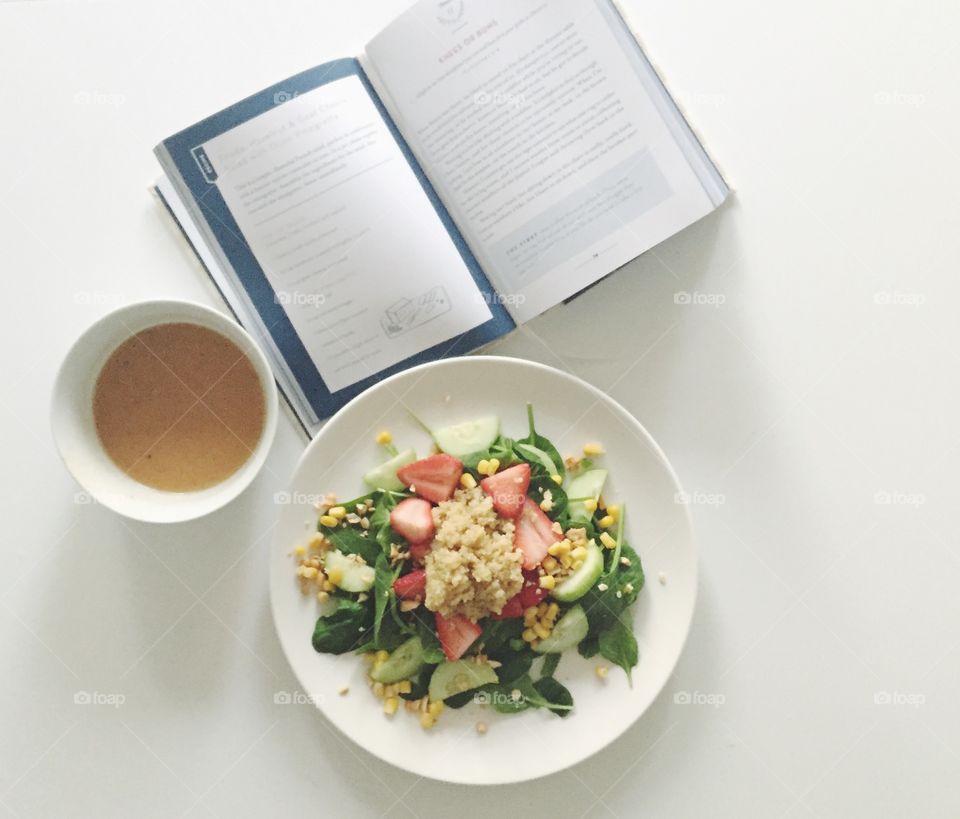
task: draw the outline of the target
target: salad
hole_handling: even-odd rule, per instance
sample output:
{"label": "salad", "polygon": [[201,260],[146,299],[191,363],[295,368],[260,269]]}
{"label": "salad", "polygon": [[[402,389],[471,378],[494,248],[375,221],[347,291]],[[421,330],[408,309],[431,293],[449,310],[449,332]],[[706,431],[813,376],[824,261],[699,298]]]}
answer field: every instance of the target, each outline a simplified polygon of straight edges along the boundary
{"label": "salad", "polygon": [[[311,640],[317,653],[365,655],[369,684],[389,717],[404,706],[417,714],[424,728],[432,727],[445,707],[459,708],[472,701],[507,714],[540,707],[564,718],[575,707],[570,692],[555,676],[563,652],[575,650],[587,658],[596,656],[631,673],[639,658],[628,610],[645,584],[641,560],[624,539],[625,507],[607,502],[602,494],[607,477],[600,444],[585,444],[582,457],[562,458],[555,446],[536,430],[533,409],[528,404],[528,435],[516,440],[503,436],[498,418],[490,416],[438,429],[428,429],[435,452],[421,459],[413,449],[397,450],[388,431],[376,436],[388,459],[362,476],[370,491],[345,503],[328,494],[320,505],[317,532],[308,544],[295,547],[301,590],[316,596],[322,607]],[[598,663],[595,673],[603,680],[609,667]]]}

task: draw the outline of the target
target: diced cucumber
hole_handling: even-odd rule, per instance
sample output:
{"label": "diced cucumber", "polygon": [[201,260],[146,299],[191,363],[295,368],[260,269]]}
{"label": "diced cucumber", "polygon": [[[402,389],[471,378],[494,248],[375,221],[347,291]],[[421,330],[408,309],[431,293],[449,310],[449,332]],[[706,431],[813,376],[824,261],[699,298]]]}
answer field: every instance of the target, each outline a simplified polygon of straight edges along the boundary
{"label": "diced cucumber", "polygon": [[533,650],[539,653],[560,653],[577,645],[588,635],[588,619],[581,605],[576,605],[569,609],[555,625],[549,637],[538,642]]}
{"label": "diced cucumber", "polygon": [[379,489],[391,491],[402,491],[407,487],[396,477],[397,470],[417,460],[415,449],[408,449],[399,453],[380,465],[367,472],[363,477],[364,482],[372,489]]}
{"label": "diced cucumber", "polygon": [[586,547],[587,554],[581,566],[574,571],[551,591],[551,596],[561,602],[572,602],[582,597],[595,584],[602,573],[604,565],[604,560],[602,551],[591,538]]}
{"label": "diced cucumber", "polygon": [[453,662],[447,661],[437,666],[431,677],[428,690],[428,696],[431,701],[441,701],[447,698],[484,685],[497,683],[498,679],[495,671],[488,663],[462,659]]}
{"label": "diced cucumber", "polygon": [[327,551],[324,560],[324,570],[328,575],[332,572],[339,570],[341,574],[340,580],[335,584],[341,589],[348,592],[357,593],[367,591],[374,586],[375,575],[374,568],[360,561],[357,556],[347,556],[338,550]]}
{"label": "diced cucumber", "polygon": [[412,678],[424,664],[423,648],[419,637],[414,636],[395,649],[386,661],[372,670],[370,676],[374,681],[389,684]]}
{"label": "diced cucumber", "polygon": [[592,518],[592,514],[585,509],[583,499],[591,498],[596,499],[601,493],[608,474],[606,469],[593,469],[585,472],[573,479],[566,490],[568,497],[572,499],[576,498],[581,500],[571,500],[568,507],[569,514],[571,521],[579,518],[588,521]]}
{"label": "diced cucumber", "polygon": [[533,445],[521,443],[516,443],[514,447],[526,457],[541,464],[547,471],[548,475],[554,475],[558,473],[558,469],[549,455],[544,451]]}
{"label": "diced cucumber", "polygon": [[438,447],[444,452],[458,458],[487,449],[495,442],[499,434],[500,423],[498,416],[486,416],[478,419],[438,429],[432,431],[432,435]]}

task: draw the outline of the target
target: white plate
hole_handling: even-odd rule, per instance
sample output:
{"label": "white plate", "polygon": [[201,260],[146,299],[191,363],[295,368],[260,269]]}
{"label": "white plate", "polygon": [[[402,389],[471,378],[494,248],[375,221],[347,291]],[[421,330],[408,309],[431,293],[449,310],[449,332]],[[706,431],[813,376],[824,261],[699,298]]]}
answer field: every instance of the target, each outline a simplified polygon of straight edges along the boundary
{"label": "white plate", "polygon": [[[577,763],[608,745],[645,712],[671,674],[685,641],[695,604],[697,564],[688,508],[680,500],[681,489],[667,459],[643,427],[621,406],[582,380],[546,366],[504,357],[469,357],[443,361],[411,369],[383,381],[353,400],[328,422],[303,454],[284,501],[271,552],[271,597],[275,623],[281,644],[305,694],[341,732],[374,755],[414,774],[457,783],[502,784],[542,777]],[[556,676],[573,694],[576,709],[564,720],[540,709],[507,716],[473,703],[459,710],[445,709],[433,730],[422,730],[416,717],[402,709],[390,720],[365,683],[365,662],[357,656],[316,654],[310,642],[318,612],[316,600],[300,593],[291,548],[307,540],[317,523],[312,500],[330,491],[344,499],[364,493],[361,474],[384,458],[373,438],[380,429],[391,429],[398,447],[415,446],[421,457],[429,453],[430,439],[410,416],[408,409],[432,427],[493,413],[500,416],[504,435],[521,438],[527,433],[525,402],[534,404],[538,431],[554,442],[561,454],[578,453],[586,441],[599,441],[607,451],[602,463],[611,471],[604,497],[627,504],[627,538],[641,556],[647,581],[632,609],[641,656],[630,687],[623,671],[613,666],[604,682],[593,674],[599,659],[583,660],[575,651],[564,653]],[[477,735],[474,725],[481,719],[490,726],[486,735]],[[349,685],[349,695],[339,696],[341,687]]]}

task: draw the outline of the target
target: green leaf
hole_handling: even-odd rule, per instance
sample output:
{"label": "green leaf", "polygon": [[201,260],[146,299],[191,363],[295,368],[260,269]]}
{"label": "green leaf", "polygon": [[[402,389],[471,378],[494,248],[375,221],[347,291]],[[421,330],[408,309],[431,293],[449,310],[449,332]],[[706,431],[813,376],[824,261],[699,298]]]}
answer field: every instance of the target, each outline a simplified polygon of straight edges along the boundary
{"label": "green leaf", "polygon": [[599,635],[594,633],[587,636],[578,646],[578,653],[585,658],[591,658],[599,652]]}
{"label": "green leaf", "polygon": [[538,503],[544,499],[546,491],[550,492],[553,505],[547,515],[553,520],[565,520],[568,503],[568,498],[564,489],[553,482],[551,478],[545,474],[532,476],[528,490],[528,495]]}
{"label": "green leaf", "polygon": [[[550,440],[536,432],[533,408],[532,404],[527,403],[527,408],[529,431],[526,437],[517,441],[517,443],[531,445],[544,452],[553,461],[558,473],[564,478],[565,472],[564,460],[556,448]],[[545,473],[546,469],[536,458],[523,458],[529,463],[533,469]],[[521,450],[519,454],[523,455]]]}
{"label": "green leaf", "polygon": [[631,628],[619,619],[599,635],[599,651],[604,658],[624,669],[629,679],[631,670],[637,664],[639,657],[637,643]]}
{"label": "green leaf", "polygon": [[[530,707],[538,707],[547,708],[555,713],[571,711],[573,702],[568,690],[557,682],[555,687],[547,683],[542,693],[528,675],[524,675],[508,685],[502,683],[488,692],[489,700],[497,711],[504,713],[516,713]],[[514,698],[514,691],[519,692],[519,698]],[[555,683],[551,678],[543,678]],[[539,684],[545,680],[538,680]]]}
{"label": "green leaf", "polygon": [[563,718],[569,715],[573,706],[573,698],[568,689],[551,676],[543,676],[533,684],[537,693],[543,701],[542,707],[546,708],[559,717]]}
{"label": "green leaf", "polygon": [[377,557],[375,563],[375,575],[373,591],[374,595],[374,640],[379,642],[384,615],[395,600],[395,593],[393,589],[393,584],[399,573],[399,566],[396,570],[390,568],[388,558],[381,552]]}
{"label": "green leaf", "polygon": [[511,640],[520,639],[523,629],[523,622],[521,618],[511,618],[500,620],[495,620],[491,618],[485,624],[477,643],[483,646],[484,653],[502,662],[506,659],[502,654],[509,648]]}
{"label": "green leaf", "polygon": [[340,654],[353,650],[367,639],[372,623],[372,613],[370,607],[348,598],[335,598],[337,607],[331,614],[319,618],[316,624],[312,639],[313,646],[316,651],[322,653]]}
{"label": "green leaf", "polygon": [[551,677],[554,675],[562,655],[561,653],[552,653],[546,655],[542,664],[540,674],[542,678],[547,677]]}
{"label": "green leaf", "polygon": [[407,700],[417,700],[427,695],[429,686],[430,679],[437,664],[425,664],[411,681],[411,691],[407,693],[401,693],[400,697]]}
{"label": "green leaf", "polygon": [[329,527],[321,526],[319,530],[333,545],[337,549],[344,554],[356,554],[362,557],[368,565],[374,566],[381,550],[376,541],[368,535],[364,535],[364,530],[349,525],[345,526]]}
{"label": "green leaf", "polygon": [[496,671],[499,682],[504,685],[509,685],[525,675],[530,671],[534,658],[533,653],[529,651],[512,654],[509,659],[500,661],[503,663]]}

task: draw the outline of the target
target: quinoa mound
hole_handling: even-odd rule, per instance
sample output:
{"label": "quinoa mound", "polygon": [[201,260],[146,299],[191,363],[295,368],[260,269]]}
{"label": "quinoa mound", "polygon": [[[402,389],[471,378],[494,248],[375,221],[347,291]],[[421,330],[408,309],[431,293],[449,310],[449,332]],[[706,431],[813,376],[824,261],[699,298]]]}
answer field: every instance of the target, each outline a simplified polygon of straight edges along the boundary
{"label": "quinoa mound", "polygon": [[506,603],[519,592],[523,584],[522,553],[514,549],[514,523],[499,516],[493,508],[492,500],[479,487],[469,489],[458,489],[451,500],[442,502],[432,510],[436,531],[432,545],[425,558],[426,578],[426,607],[445,616],[461,614],[475,621],[492,613],[500,613]]}

